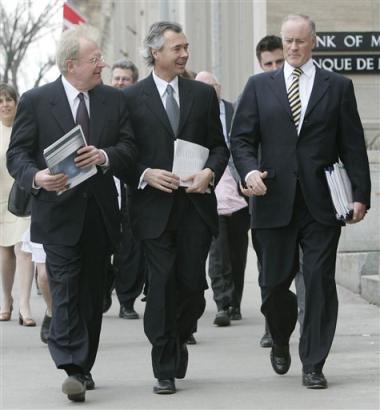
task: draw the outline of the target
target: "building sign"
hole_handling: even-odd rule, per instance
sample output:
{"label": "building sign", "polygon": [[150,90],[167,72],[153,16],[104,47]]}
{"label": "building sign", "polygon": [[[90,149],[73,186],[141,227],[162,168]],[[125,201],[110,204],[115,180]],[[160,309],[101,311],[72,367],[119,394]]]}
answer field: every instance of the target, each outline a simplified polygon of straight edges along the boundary
{"label": "building sign", "polygon": [[334,71],[340,73],[367,73],[365,74],[374,73],[380,73],[380,55],[371,55],[367,54],[359,55],[348,55],[322,54],[320,55],[313,55],[313,59],[318,66],[319,67],[330,71]]}
{"label": "building sign", "polygon": [[365,73],[365,74],[380,73],[380,32],[318,32],[316,46],[313,52],[313,58],[317,65],[322,68],[340,73],[352,74]]}
{"label": "building sign", "polygon": [[316,46],[314,50],[315,52],[324,51],[374,51],[380,52],[380,32],[318,32]]}

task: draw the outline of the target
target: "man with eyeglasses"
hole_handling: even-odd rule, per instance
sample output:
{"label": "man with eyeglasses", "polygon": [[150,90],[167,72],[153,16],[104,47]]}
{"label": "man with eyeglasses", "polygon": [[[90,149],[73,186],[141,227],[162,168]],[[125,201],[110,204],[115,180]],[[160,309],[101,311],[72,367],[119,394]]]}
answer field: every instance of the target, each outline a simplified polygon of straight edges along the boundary
{"label": "man with eyeglasses", "polygon": [[305,288],[305,309],[303,326],[299,346],[299,353],[302,364],[302,384],[309,389],[325,389],[329,385],[322,371],[333,341],[337,319],[338,303],[335,280],[335,262],[342,221],[337,220],[323,169],[341,159],[345,166],[353,186],[353,223],[361,222],[370,204],[370,184],[369,167],[362,125],[358,114],[352,82],[341,75],[320,69],[313,64],[312,51],[316,42],[315,24],[308,16],[291,15],[284,18],[281,29],[285,59],[284,68],[250,77],[237,109],[231,132],[231,145],[234,162],[253,200],[252,224],[253,232],[253,243],[262,268],[260,279],[262,298],[261,310],[266,317],[273,340],[270,359],[274,371],[282,376],[288,372],[291,362],[289,340],[297,321],[297,298],[288,288],[299,269],[299,246],[303,253],[303,272]]}
{"label": "man with eyeglasses", "polygon": [[[101,74],[105,64],[93,31],[87,26],[79,26],[75,29],[64,32],[57,48],[57,64],[62,75],[56,81],[23,94],[17,112],[7,156],[8,170],[22,188],[31,193],[33,198],[31,232],[32,241],[43,244],[46,255],[46,262],[53,303],[52,316],[48,345],[52,357],[57,367],[66,371],[67,376],[62,385],[62,390],[70,400],[77,402],[84,401],[86,390],[94,390],[95,384],[90,373],[97,353],[102,319],[102,307],[106,264],[113,249],[117,246],[119,237],[120,215],[113,175],[126,179],[135,162],[137,151],[126,108],[124,95],[113,88],[102,84]],[[77,125],[80,124],[88,144],[77,151],[75,162],[79,168],[96,165],[97,173],[72,189],[67,189],[68,176],[61,173],[53,175],[46,166],[42,151]]]}

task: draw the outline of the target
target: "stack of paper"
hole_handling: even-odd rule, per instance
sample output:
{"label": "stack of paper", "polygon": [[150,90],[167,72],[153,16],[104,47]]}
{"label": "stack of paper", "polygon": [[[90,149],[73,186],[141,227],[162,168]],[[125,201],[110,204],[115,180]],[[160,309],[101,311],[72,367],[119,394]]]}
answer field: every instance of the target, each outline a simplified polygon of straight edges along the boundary
{"label": "stack of paper", "polygon": [[174,143],[174,155],[172,172],[177,175],[180,179],[180,186],[187,187],[191,185],[191,182],[183,181],[190,176],[202,170],[204,167],[209,155],[209,149],[201,145],[184,140],[180,139],[176,139]]}
{"label": "stack of paper", "polygon": [[353,206],[352,187],[348,175],[342,163],[336,163],[331,166],[325,168],[325,173],[333,204],[335,208],[336,212],[336,218],[339,220],[348,220],[352,218],[353,210]]}

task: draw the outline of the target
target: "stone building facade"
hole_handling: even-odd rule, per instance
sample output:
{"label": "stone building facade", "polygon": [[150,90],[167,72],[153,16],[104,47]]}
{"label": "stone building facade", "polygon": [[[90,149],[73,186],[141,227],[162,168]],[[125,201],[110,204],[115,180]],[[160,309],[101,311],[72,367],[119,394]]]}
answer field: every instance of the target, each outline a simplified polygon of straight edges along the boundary
{"label": "stone building facade", "polygon": [[[260,71],[254,52],[256,43],[266,34],[279,34],[282,18],[289,13],[300,13],[309,15],[316,21],[317,31],[330,32],[375,32],[380,30],[380,2],[376,0],[290,0],[286,1],[276,0],[125,0],[71,0],[72,4],[79,9],[84,16],[101,31],[106,59],[109,63],[126,56],[135,62],[143,76],[148,73],[140,55],[142,41],[150,25],[157,20],[172,20],[182,24],[190,44],[190,58],[187,67],[194,71],[209,70],[215,73],[222,84],[224,97],[234,102],[241,92],[249,76]],[[348,74],[354,82],[360,114],[365,128],[368,148],[373,149],[380,148],[380,74]],[[375,52],[380,56],[380,51]],[[108,72],[105,79],[109,78]]]}
{"label": "stone building facade", "polygon": [[[190,58],[187,67],[195,72],[206,70],[214,72],[222,85],[224,98],[233,102],[241,92],[249,76],[261,72],[255,57],[255,46],[260,39],[267,34],[280,34],[280,28],[283,17],[293,13],[309,15],[316,23],[317,32],[375,32],[380,36],[380,1],[373,0],[232,0],[71,0],[72,4],[94,25],[99,28],[102,38],[102,44],[106,61],[111,64],[124,56],[135,62],[139,69],[141,78],[150,72],[144,65],[140,52],[143,39],[149,27],[153,22],[161,20],[177,21],[182,25],[190,44]],[[380,303],[379,269],[380,247],[380,173],[380,74],[368,73],[359,74],[345,74],[353,80],[370,156],[373,187],[372,209],[363,223],[345,229],[341,239],[337,270],[337,279],[355,292],[361,293],[361,289],[369,289],[369,296],[362,295],[373,302]],[[380,43],[373,53],[380,63]],[[109,80],[110,72],[105,73],[105,81]],[[363,282],[363,276],[370,276],[369,281]],[[351,268],[352,274],[347,274]]]}

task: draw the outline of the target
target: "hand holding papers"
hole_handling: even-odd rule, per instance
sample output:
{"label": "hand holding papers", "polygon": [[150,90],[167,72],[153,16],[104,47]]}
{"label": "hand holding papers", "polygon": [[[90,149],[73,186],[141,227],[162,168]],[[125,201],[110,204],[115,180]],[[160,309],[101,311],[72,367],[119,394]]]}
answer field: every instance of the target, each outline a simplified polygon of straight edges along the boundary
{"label": "hand holding papers", "polygon": [[336,219],[344,221],[348,221],[352,219],[353,213],[353,209],[352,186],[346,171],[342,164],[335,163],[331,166],[325,168],[325,173],[333,204],[336,211]]}
{"label": "hand holding papers", "polygon": [[[86,146],[86,142],[80,125],[78,125],[58,140],[42,151],[51,174],[65,174],[68,178],[68,183],[65,189],[69,189],[84,181],[96,173],[97,171],[96,167],[92,165],[80,168],[76,165],[75,160],[78,150],[82,147]],[[60,191],[56,193],[59,195],[65,191]]]}
{"label": "hand holding papers", "polygon": [[190,187],[193,183],[190,177],[203,171],[204,167],[209,155],[209,149],[197,144],[183,140],[177,139],[174,144],[174,158],[172,172],[180,178],[180,186],[185,187]]}

